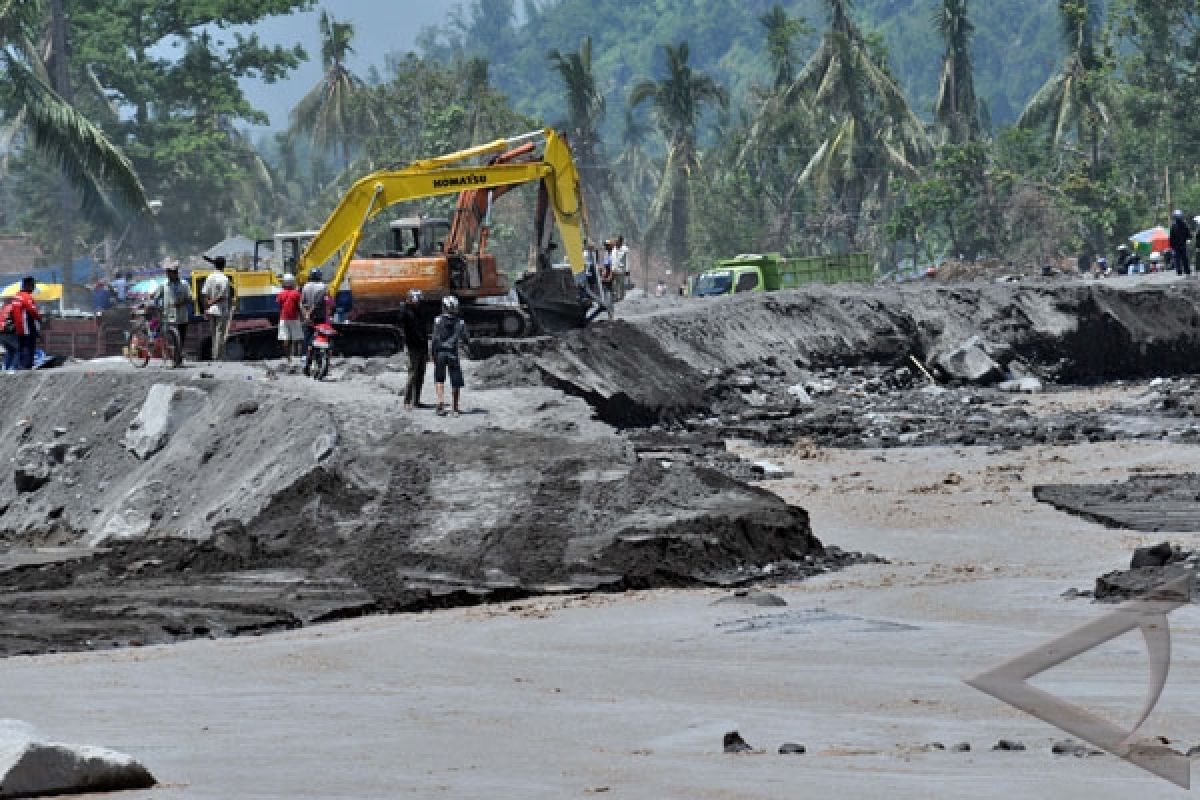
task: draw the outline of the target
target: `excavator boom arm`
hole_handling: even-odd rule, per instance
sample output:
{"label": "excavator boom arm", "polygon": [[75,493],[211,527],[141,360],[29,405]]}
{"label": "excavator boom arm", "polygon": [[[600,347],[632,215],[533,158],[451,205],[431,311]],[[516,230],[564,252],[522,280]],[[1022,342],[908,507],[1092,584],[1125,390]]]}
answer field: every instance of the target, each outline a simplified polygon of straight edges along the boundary
{"label": "excavator boom arm", "polygon": [[[545,183],[565,251],[573,273],[583,272],[583,231],[586,223],[579,186],[579,175],[565,141],[552,128],[511,139],[503,139],[446,156],[415,162],[401,169],[378,171],[358,180],[346,193],[298,260],[295,277],[303,284],[311,271],[342,251],[337,270],[328,285],[331,294],[336,294],[343,280],[364,227],[370,219],[394,204],[419,198],[458,193],[470,189],[484,189],[541,181]],[[469,158],[501,151],[536,136],[544,137],[545,147],[541,159],[524,162],[463,167],[460,162]]]}

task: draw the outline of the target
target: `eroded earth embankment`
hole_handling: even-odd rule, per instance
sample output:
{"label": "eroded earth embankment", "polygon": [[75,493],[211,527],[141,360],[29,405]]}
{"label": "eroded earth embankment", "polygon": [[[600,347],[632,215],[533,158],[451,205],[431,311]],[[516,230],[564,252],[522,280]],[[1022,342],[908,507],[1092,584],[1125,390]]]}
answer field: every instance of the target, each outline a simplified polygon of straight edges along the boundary
{"label": "eroded earth embankment", "polygon": [[[1087,441],[1160,432],[1160,419],[1134,426],[1121,417],[1086,420],[1025,410],[1022,397],[993,388],[1002,381],[1074,382],[1173,374],[1191,369],[1200,350],[1200,290],[1184,283],[1143,288],[1076,285],[823,289],[680,304],[676,309],[628,304],[624,319],[556,339],[517,343],[489,360],[469,365],[468,413],[459,419],[401,412],[404,358],[340,361],[330,382],[318,384],[271,364],[137,371],[122,363],[82,364],[0,380],[0,399],[7,413],[0,451],[12,474],[0,480],[0,654],[119,645],[266,630],[379,610],[421,609],[547,592],[740,583],[808,575],[863,558],[818,541],[804,511],[737,479],[759,474],[722,453],[726,437],[850,446]],[[1160,406],[1190,419],[1195,411],[1164,393]],[[1196,429],[1180,416],[1172,434],[1184,439]]]}
{"label": "eroded earth embankment", "polygon": [[708,470],[637,457],[633,447],[607,427],[590,421],[587,405],[545,389],[493,393],[494,409],[454,419],[400,414],[394,371],[341,370],[338,381],[323,384],[240,365],[158,372],[109,365],[22,374],[0,383],[9,434],[0,441],[0,456],[12,471],[0,484],[0,615],[0,653],[36,652],[266,630],[377,610],[420,609],[546,592],[743,583],[769,569],[804,576],[841,562],[811,534],[806,513],[769,493]]}
{"label": "eroded earth embankment", "polygon": [[556,346],[532,357],[544,382],[587,400],[604,420],[620,426],[636,426],[734,410],[751,388],[746,382],[765,375],[783,388],[827,368],[873,365],[905,370],[903,379],[925,383],[909,356],[915,357],[942,383],[986,385],[1027,375],[1058,383],[1084,383],[1192,372],[1200,361],[1200,285],[1182,282],[1147,286],[1081,283],[1025,285],[1009,283],[954,286],[836,287],[699,300],[566,335]]}

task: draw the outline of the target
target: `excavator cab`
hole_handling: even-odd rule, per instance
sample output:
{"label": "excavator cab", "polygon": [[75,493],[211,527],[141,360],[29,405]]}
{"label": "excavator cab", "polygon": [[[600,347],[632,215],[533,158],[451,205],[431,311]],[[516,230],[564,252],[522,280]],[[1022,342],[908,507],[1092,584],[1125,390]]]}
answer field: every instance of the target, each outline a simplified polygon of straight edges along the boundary
{"label": "excavator cab", "polygon": [[387,253],[381,254],[372,253],[372,257],[380,258],[437,257],[442,255],[445,241],[451,226],[446,218],[422,217],[396,219],[390,223],[391,235],[390,249]]}

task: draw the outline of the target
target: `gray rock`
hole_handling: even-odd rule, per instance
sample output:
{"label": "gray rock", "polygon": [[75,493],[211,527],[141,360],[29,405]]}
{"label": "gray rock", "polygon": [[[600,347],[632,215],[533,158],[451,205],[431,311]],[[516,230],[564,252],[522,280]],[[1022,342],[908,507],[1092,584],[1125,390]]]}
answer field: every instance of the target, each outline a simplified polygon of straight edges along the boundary
{"label": "gray rock", "polygon": [[993,751],[1024,751],[1026,748],[1022,742],[1003,739],[999,739],[992,749]]}
{"label": "gray rock", "polygon": [[126,398],[117,396],[109,400],[102,412],[104,421],[109,421],[123,411],[127,403]]}
{"label": "gray rock", "polygon": [[954,745],[951,749],[952,752],[971,752],[971,746],[969,742],[961,742]]}
{"label": "gray rock", "polygon": [[753,749],[740,735],[738,731],[731,731],[724,734],[723,741],[723,751],[726,753],[739,753],[752,751]]}
{"label": "gray rock", "polygon": [[986,384],[993,383],[1003,378],[1005,374],[1004,369],[989,356],[980,337],[974,336],[953,349],[938,354],[933,361],[948,377],[963,382],[973,384]]}
{"label": "gray rock", "polygon": [[1131,561],[1130,568],[1135,569],[1143,567],[1157,567],[1166,565],[1172,561],[1173,549],[1169,542],[1164,541],[1154,545],[1135,548]]}
{"label": "gray rock", "polygon": [[778,749],[778,754],[802,754],[806,753],[806,747],[802,744],[790,742],[787,742],[780,745]]}
{"label": "gray rock", "polygon": [[259,405],[257,401],[251,400],[245,400],[238,403],[234,410],[234,415],[237,416],[252,414],[259,410]]}
{"label": "gray rock", "polygon": [[202,390],[165,384],[155,384],[150,389],[138,414],[130,424],[124,439],[124,446],[141,460],[145,460],[166,446],[172,434],[197,410],[203,406],[207,396]]}
{"label": "gray rock", "polygon": [[336,433],[330,432],[319,436],[312,442],[312,451],[313,457],[316,462],[321,462],[328,458],[333,453],[337,443],[337,437]]}
{"label": "gray rock", "polygon": [[1055,742],[1051,748],[1051,752],[1056,755],[1068,755],[1079,757],[1102,755],[1103,751],[1093,747],[1071,739],[1066,739]]}
{"label": "gray rock", "polygon": [[46,741],[27,725],[14,720],[0,720],[0,798],[28,797],[89,792],[104,792],[150,788],[156,784],[155,778],[145,767],[130,756],[100,747],[66,744]]}
{"label": "gray rock", "polygon": [[14,480],[17,491],[23,493],[36,491],[44,485],[51,479],[54,463],[47,447],[38,443],[22,444],[15,453]]}
{"label": "gray rock", "polygon": [[1043,391],[1043,385],[1041,381],[1035,377],[1023,377],[1002,381],[995,387],[1001,391],[1019,393],[1039,393]]}
{"label": "gray rock", "polygon": [[763,607],[777,607],[786,606],[787,602],[782,598],[772,593],[746,590],[737,590],[733,594],[720,598],[710,605],[724,605],[728,604],[741,605],[751,605]]}
{"label": "gray rock", "polygon": [[811,396],[803,384],[797,384],[787,387],[787,392],[795,404],[805,406],[811,406],[814,402]]}

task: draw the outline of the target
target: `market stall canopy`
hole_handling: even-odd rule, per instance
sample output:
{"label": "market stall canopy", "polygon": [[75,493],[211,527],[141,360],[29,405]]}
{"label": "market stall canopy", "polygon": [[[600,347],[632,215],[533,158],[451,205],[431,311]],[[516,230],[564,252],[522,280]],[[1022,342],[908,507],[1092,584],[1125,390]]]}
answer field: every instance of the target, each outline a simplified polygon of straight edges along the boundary
{"label": "market stall canopy", "polygon": [[[62,284],[55,283],[39,284],[38,283],[33,294],[35,301],[48,302],[54,302],[62,299],[63,288]],[[0,297],[13,297],[20,289],[20,280],[5,286],[0,292]]]}
{"label": "market stall canopy", "polygon": [[1170,249],[1169,238],[1169,232],[1162,226],[1155,227],[1135,234],[1129,237],[1130,241],[1134,243],[1134,249],[1142,255],[1148,255],[1154,252],[1162,252]]}

